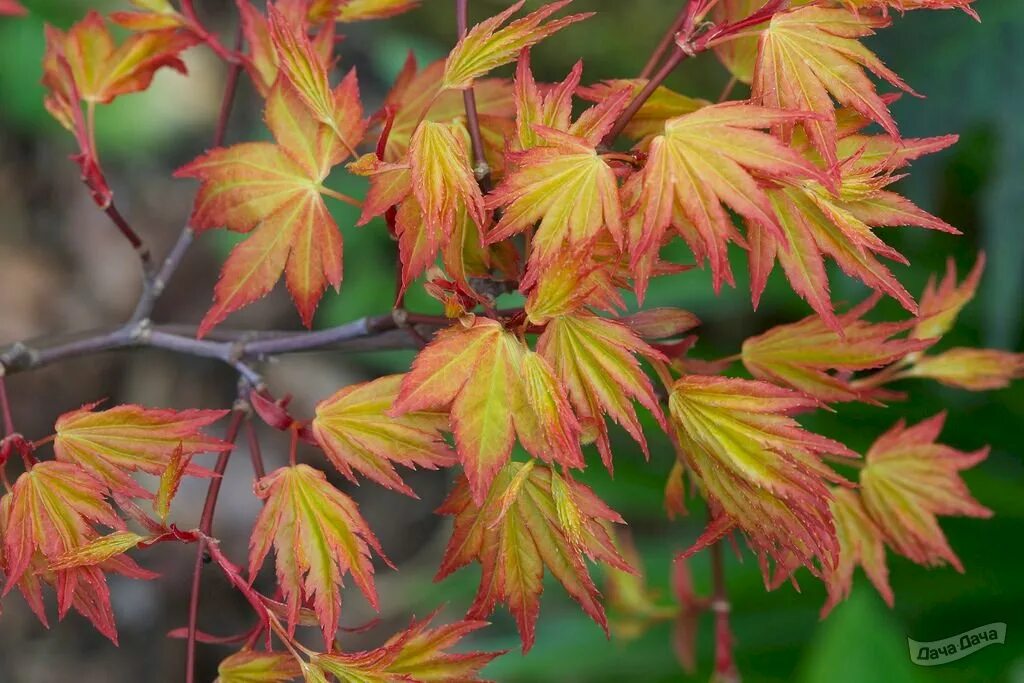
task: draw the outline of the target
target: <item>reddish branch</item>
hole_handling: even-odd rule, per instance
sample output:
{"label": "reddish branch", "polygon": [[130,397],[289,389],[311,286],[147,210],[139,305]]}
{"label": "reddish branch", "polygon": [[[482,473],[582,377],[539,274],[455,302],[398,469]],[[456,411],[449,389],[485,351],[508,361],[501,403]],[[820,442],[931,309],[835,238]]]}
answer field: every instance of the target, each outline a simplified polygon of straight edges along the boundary
{"label": "reddish branch", "polygon": [[727,683],[739,680],[736,671],[732,648],[732,637],[729,619],[731,606],[728,598],[725,574],[724,551],[724,541],[719,541],[710,548],[712,575],[712,592],[711,609],[714,614],[715,622],[715,665],[717,680]]}
{"label": "reddish branch", "polygon": [[149,248],[118,210],[112,199],[103,210],[136,252],[141,262],[144,278],[148,280],[152,277],[152,260]]}
{"label": "reddish branch", "polygon": [[667,50],[674,44],[675,36],[682,28],[688,15],[688,2],[680,11],[672,24],[664,35],[641,72],[639,76],[640,79],[649,79],[664,56]]}
{"label": "reddish branch", "polygon": [[[220,454],[214,468],[215,476],[211,478],[199,525],[201,537],[198,543],[196,560],[193,571],[189,607],[187,632],[186,683],[195,683],[195,654],[197,639],[197,625],[202,568],[206,561],[207,543],[205,539],[211,535],[213,520],[223,479],[232,451],[227,449]],[[241,406],[236,406],[231,415],[224,440],[233,445],[236,440],[242,421],[247,416],[247,410]]]}
{"label": "reddish branch", "polygon": [[[487,192],[490,188],[490,169],[486,159],[474,90],[471,86],[463,91],[464,106],[466,112],[467,126],[470,137],[474,163],[474,173],[483,190]],[[456,0],[456,17],[458,34],[460,39],[464,38],[468,32],[468,0]]]}
{"label": "reddish branch", "polygon": [[[769,0],[758,10],[749,16],[734,23],[713,25],[702,21],[717,0],[690,0],[670,30],[671,40],[675,48],[662,66],[618,118],[614,126],[601,142],[603,147],[610,147],[644,104],[682,61],[698,54],[716,45],[739,37],[744,30],[767,21],[787,5],[788,0]],[[651,60],[656,63],[661,49],[660,45]]]}

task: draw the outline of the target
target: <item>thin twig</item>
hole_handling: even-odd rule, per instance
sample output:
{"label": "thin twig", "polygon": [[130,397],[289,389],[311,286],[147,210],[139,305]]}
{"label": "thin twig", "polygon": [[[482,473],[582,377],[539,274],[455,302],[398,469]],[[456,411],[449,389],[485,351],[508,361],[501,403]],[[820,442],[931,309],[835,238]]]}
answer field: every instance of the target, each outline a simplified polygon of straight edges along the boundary
{"label": "thin twig", "polygon": [[[155,274],[147,272],[144,281],[143,291],[128,323],[137,323],[149,318],[157,301],[181,263],[195,236],[193,228],[186,222],[176,242]],[[226,136],[243,66],[240,60],[230,64],[212,143],[213,148],[222,146]],[[236,31],[235,51],[240,53],[244,41],[241,23]]]}
{"label": "thin twig", "polygon": [[711,609],[715,616],[716,646],[715,658],[716,678],[724,683],[738,680],[733,657],[732,644],[732,636],[729,620],[731,607],[728,597],[725,573],[724,552],[724,541],[718,541],[711,546],[710,551],[712,574],[712,594]]}
{"label": "thin twig", "polygon": [[255,425],[253,420],[247,420],[245,424],[249,449],[255,479],[258,481],[266,476],[265,466],[259,441]]}
{"label": "thin twig", "polygon": [[[186,662],[186,683],[195,683],[195,660],[197,637],[197,626],[199,602],[199,593],[203,565],[206,563],[205,556],[207,549],[206,537],[211,535],[213,520],[224,474],[233,449],[224,451],[220,454],[214,468],[216,476],[211,479],[200,520],[199,527],[203,537],[198,541],[196,559],[193,571],[189,604]],[[237,406],[232,413],[224,440],[233,445],[236,440],[240,426],[247,413],[241,406]]]}
{"label": "thin twig", "polygon": [[676,67],[689,55],[677,47],[654,76],[649,80],[641,91],[619,117],[613,127],[603,139],[601,145],[610,147],[645,103],[659,86],[663,83]]}
{"label": "thin twig", "polygon": [[191,0],[181,0],[180,4],[182,12],[190,24],[190,29],[216,54],[226,62],[232,65],[241,64],[242,60],[238,50],[234,52],[226,48],[214,34],[207,30],[200,20]]}
{"label": "thin twig", "polygon": [[668,49],[674,44],[675,36],[683,26],[686,20],[688,13],[688,3],[684,3],[677,16],[664,35],[641,72],[639,76],[640,79],[648,79],[654,71]]}
{"label": "thin twig", "polygon": [[400,325],[393,314],[366,317],[341,325],[313,332],[260,331],[253,330],[225,331],[213,335],[217,340],[195,338],[196,328],[189,326],[136,324],[96,330],[79,335],[67,341],[54,342],[48,339],[16,343],[0,351],[0,376],[11,375],[40,368],[63,360],[106,351],[139,348],[162,349],[186,356],[210,358],[222,361],[239,371],[249,381],[258,386],[260,379],[258,373],[248,366],[248,362],[283,354],[316,350],[359,351],[390,349],[412,349],[420,346],[409,339],[404,328],[414,325],[421,339],[449,323],[446,319],[430,317],[416,318]]}
{"label": "thin twig", "polygon": [[[474,90],[471,86],[463,91],[463,96],[467,127],[469,133],[474,163],[474,174],[483,191],[487,192],[491,190],[490,170],[485,153]],[[460,40],[468,33],[468,0],[455,0],[457,29]]]}
{"label": "thin twig", "polygon": [[149,248],[138,234],[131,226],[119,211],[112,200],[103,210],[130,244],[137,254],[142,267],[144,278],[148,279],[152,277],[153,264]]}

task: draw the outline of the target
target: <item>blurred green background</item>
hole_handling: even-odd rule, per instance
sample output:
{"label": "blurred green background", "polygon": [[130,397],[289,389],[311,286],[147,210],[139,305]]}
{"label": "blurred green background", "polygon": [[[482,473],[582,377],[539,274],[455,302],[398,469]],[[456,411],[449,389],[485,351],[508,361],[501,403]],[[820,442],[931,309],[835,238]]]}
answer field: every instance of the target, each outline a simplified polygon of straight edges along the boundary
{"label": "blurred green background", "polygon": [[[746,681],[1024,682],[1024,448],[1024,385],[991,394],[972,394],[922,383],[905,384],[910,399],[886,409],[850,406],[806,419],[806,425],[861,450],[901,416],[913,422],[948,409],[944,442],[966,450],[992,444],[989,461],[965,475],[974,496],[997,513],[992,520],[945,519],[943,526],[968,571],[923,568],[889,555],[896,607],[889,611],[859,573],[852,598],[820,622],[823,587],[804,572],[799,593],[790,586],[766,594],[754,558],[727,558],[739,670]],[[916,12],[894,18],[894,26],[868,42],[924,99],[905,97],[893,106],[905,136],[960,133],[958,146],[917,163],[898,188],[919,204],[964,230],[962,238],[903,228],[882,234],[914,264],[893,271],[916,294],[951,255],[964,274],[982,248],[990,261],[978,295],[941,348],[964,345],[1021,349],[1024,242],[1018,225],[1024,209],[1024,4],[1010,0],[979,0],[980,25],[960,12]],[[89,252],[108,227],[93,215],[66,157],[73,141],[44,113],[39,79],[43,21],[66,27],[92,6],[107,11],[121,5],[63,0],[29,0],[29,19],[0,19],[0,268],[0,304],[25,294],[26,277],[10,269],[40,259],[41,303],[13,316],[3,308],[0,344],[35,333],[113,321],[134,297],[134,269],[111,286],[108,261]],[[100,113],[99,145],[119,200],[161,254],[188,213],[192,187],[169,178],[169,171],[201,151],[210,137],[224,71],[208,53],[190,52],[191,79],[161,73],[150,92],[123,98]],[[41,667],[21,660],[45,657],[47,637],[31,620],[11,625],[18,598],[7,599],[0,625],[0,681],[73,680],[53,671],[74,672],[75,681],[180,680],[181,645],[158,637],[185,617],[180,592],[153,597],[154,588],[115,584],[115,607],[126,631],[120,653],[103,644],[74,617],[53,632],[67,646]],[[536,647],[523,657],[510,618],[501,608],[473,646],[514,650],[486,670],[498,682],[687,681],[673,654],[669,624],[656,625],[637,639],[608,641],[554,583],[544,594]],[[427,488],[418,504],[365,485],[357,494],[373,525],[393,528],[380,534],[402,573],[380,573],[386,623],[399,628],[412,612],[423,615],[444,602],[452,616],[468,607],[479,574],[471,567],[437,585],[431,582],[449,527],[429,518],[447,483],[428,474],[417,480]],[[99,370],[78,363],[38,380],[16,378],[26,422],[38,422],[104,393],[120,401],[152,397],[157,380],[179,388],[155,395],[185,406],[223,404],[230,399],[230,378],[218,369],[181,370],[166,358],[146,355],[141,361],[111,360]],[[617,457],[614,480],[594,462],[583,479],[630,522],[652,586],[667,595],[671,557],[697,537],[704,515],[697,505],[684,521],[666,522],[660,498],[673,453],[649,421],[650,463],[621,431],[614,432]],[[599,15],[533,50],[537,78],[558,79],[582,57],[585,82],[635,75],[679,5],[665,0],[576,0],[574,11],[596,10]],[[705,322],[697,354],[712,357],[735,353],[744,337],[810,313],[776,271],[758,312],[751,312],[743,258],[736,253],[737,288],[713,296],[707,271],[696,270],[653,283],[649,303],[690,308]],[[374,110],[410,49],[425,63],[444,55],[454,39],[452,2],[425,0],[419,11],[395,20],[354,26],[340,49],[343,65],[357,65],[367,109]],[[345,238],[345,282],[340,295],[328,294],[316,319],[321,327],[389,309],[394,251],[380,224],[354,229],[355,213],[342,206],[335,213]],[[307,403],[317,400],[345,382],[406,369],[411,353],[382,352],[342,357],[323,355],[281,364],[275,376]],[[206,306],[219,259],[232,242],[222,234],[204,237],[159,313],[167,320],[194,321]],[[1007,641],[950,664],[924,669],[909,663],[906,640],[932,641],[998,620],[1008,624]],[[681,67],[667,84],[690,95],[715,98],[728,77],[713,56],[705,54]],[[296,324],[281,293],[232,320],[233,325],[270,327]],[[228,141],[261,136],[258,98],[243,87]],[[202,14],[227,33],[234,20],[227,2],[199,2]],[[701,623],[698,681],[711,675],[712,641],[709,618]],[[855,303],[866,294],[862,287],[834,273],[835,300]],[[180,578],[190,559],[166,553],[148,564]],[[53,288],[99,282],[99,294],[77,300]],[[690,562],[699,590],[710,586],[706,553]],[[473,0],[472,20],[495,13],[508,3]],[[358,196],[362,182],[338,173],[333,186]],[[206,646],[201,663],[208,672],[228,652]],[[223,523],[244,537],[249,506]],[[380,642],[387,627],[349,641],[365,647]],[[354,597],[348,624],[371,615]],[[428,311],[432,302],[414,291],[409,306]],[[229,591],[212,579],[204,601]],[[877,315],[898,317],[897,306],[884,302]],[[135,615],[146,599],[158,606]],[[46,388],[45,401],[30,398]]]}

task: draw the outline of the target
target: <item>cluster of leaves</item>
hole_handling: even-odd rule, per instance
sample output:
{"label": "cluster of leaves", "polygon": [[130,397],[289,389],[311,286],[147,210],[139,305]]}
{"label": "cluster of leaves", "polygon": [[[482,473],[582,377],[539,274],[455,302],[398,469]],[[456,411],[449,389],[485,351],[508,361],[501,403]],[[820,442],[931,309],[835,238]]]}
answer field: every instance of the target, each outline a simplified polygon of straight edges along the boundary
{"label": "cluster of leaves", "polygon": [[[94,106],[145,88],[162,66],[185,71],[179,53],[199,43],[244,66],[260,96],[271,140],[210,149],[176,173],[201,183],[190,220],[195,230],[227,229],[247,236],[228,256],[198,336],[267,294],[282,277],[307,328],[326,288],[342,286],[343,239],[324,198],[361,205],[360,225],[375,222],[398,242],[396,307],[418,279],[447,315],[406,373],[346,387],[319,404],[311,420],[296,419],[260,389],[250,399],[266,422],[293,435],[292,460],[254,482],[263,505],[251,536],[247,580],[203,529],[183,532],[166,520],[181,477],[218,475],[191,462],[193,456],[232,448],[200,431],[223,413],[86,406],[56,422],[52,460],[37,462],[38,443],[8,434],[3,455],[20,452],[28,468],[0,501],[5,592],[17,586],[44,623],[43,583],[55,587],[60,617],[73,608],[116,639],[104,573],[149,577],[125,552],[165,541],[202,543],[259,616],[241,651],[221,663],[220,681],[351,680],[382,681],[471,680],[496,653],[447,653],[501,602],[514,614],[525,652],[533,643],[545,568],[606,631],[608,620],[587,562],[608,567],[614,606],[636,624],[672,617],[684,631],[708,604],[677,579],[678,608],[655,604],[613,528],[625,521],[575,478],[592,443],[609,473],[613,467],[609,419],[648,451],[638,407],[668,433],[678,453],[665,495],[670,512],[683,511],[687,477],[711,513],[707,529],[683,557],[738,533],[759,559],[769,589],[805,568],[829,587],[826,611],[848,594],[858,564],[890,604],[885,548],[923,565],[960,564],[937,523],[938,515],[988,516],[959,477],[988,452],[964,453],[937,442],[943,415],[908,428],[900,421],[861,457],[842,444],[801,427],[797,415],[854,401],[874,404],[903,398],[890,384],[921,377],[970,390],[998,389],[1024,373],[1024,356],[995,350],[957,348],[931,354],[977,289],[984,260],[960,283],[954,267],[916,301],[882,260],[907,263],[874,229],[907,225],[953,233],[957,230],[890,189],[910,161],[953,144],[955,137],[903,139],[871,75],[903,91],[913,91],[859,41],[890,22],[889,10],[969,8],[970,0],[692,1],[671,47],[677,58],[713,48],[736,82],[750,85],[748,99],[710,104],[641,78],[582,85],[582,62],[559,83],[538,84],[530,68],[530,47],[590,15],[557,16],[572,0],[560,0],[516,20],[522,1],[468,29],[445,59],[420,69],[411,56],[379,110],[367,116],[353,68],[333,85],[339,24],[391,16],[417,4],[406,0],[276,0],[262,10],[238,0],[245,52],[229,51],[199,23],[187,1],[180,12],[165,0],[136,0],[137,10],[111,17],[134,34],[117,46],[100,14],[92,13],[65,33],[48,28],[45,76],[48,109],[77,138],[83,177],[101,208],[113,201],[93,140]],[[330,483],[323,468],[294,460],[298,442],[313,444],[340,475],[415,497],[395,466],[463,469],[439,513],[454,516],[454,528],[437,579],[475,561],[482,567],[480,588],[465,620],[444,627],[418,621],[372,652],[341,652],[336,641],[346,574],[377,609],[373,556],[391,564],[353,500]],[[732,359],[706,363],[688,357],[699,321],[687,310],[655,309],[625,315],[625,292],[643,300],[651,279],[708,263],[713,288],[733,283],[729,245],[747,252],[755,307],[776,262],[813,315],[746,340],[738,357],[751,379],[728,375]],[[848,311],[837,312],[829,292],[826,259],[876,293]],[[326,185],[341,166],[370,184],[362,202]],[[904,321],[872,322],[865,318],[881,295],[893,298],[910,314]],[[694,264],[663,262],[661,249],[678,238],[693,252]],[[273,550],[276,591],[256,591],[257,574]],[[319,626],[325,648],[311,651],[295,634],[304,626]],[[500,310],[496,296],[520,292],[524,307]],[[138,483],[139,472],[160,477],[156,492]],[[489,73],[515,62],[512,80]],[[152,500],[154,517],[135,501]]]}

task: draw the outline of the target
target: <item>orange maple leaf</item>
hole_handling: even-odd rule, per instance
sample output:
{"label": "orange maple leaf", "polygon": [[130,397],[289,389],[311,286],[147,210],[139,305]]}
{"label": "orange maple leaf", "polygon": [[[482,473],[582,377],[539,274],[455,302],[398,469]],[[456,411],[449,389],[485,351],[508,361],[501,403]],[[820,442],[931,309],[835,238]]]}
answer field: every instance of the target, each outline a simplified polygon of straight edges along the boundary
{"label": "orange maple leaf", "polygon": [[975,296],[986,262],[984,253],[980,253],[973,268],[963,282],[958,284],[955,262],[952,258],[948,258],[946,276],[937,284],[934,277],[930,277],[920,300],[919,317],[910,336],[920,339],[931,339],[940,338],[953,327],[960,312]]}
{"label": "orange maple leaf", "polygon": [[304,324],[310,326],[317,305],[328,283],[338,289],[342,278],[342,237],[323,200],[321,194],[343,198],[322,185],[332,168],[349,154],[344,141],[360,140],[365,128],[354,71],[332,93],[336,109],[349,112],[344,117],[349,127],[340,138],[332,128],[317,121],[296,91],[281,78],[267,100],[264,116],[277,144],[264,142],[244,143],[210,151],[177,171],[175,176],[198,178],[201,182],[190,223],[199,231],[219,227],[252,235],[233,250],[226,262],[215,290],[214,304],[201,323],[198,334],[203,336],[230,313],[268,294],[284,271],[286,282]]}
{"label": "orange maple leaf", "polygon": [[755,222],[748,223],[751,246],[750,261],[752,297],[756,305],[777,258],[792,288],[834,329],[839,329],[832,305],[824,261],[826,255],[832,258],[844,273],[893,298],[908,311],[916,315],[919,308],[912,297],[877,255],[906,265],[907,259],[875,234],[874,228],[886,226],[914,226],[957,234],[957,229],[918,207],[902,196],[885,188],[896,180],[884,167],[857,168],[855,155],[844,162],[839,171],[841,178],[836,194],[817,181],[809,180],[785,185],[767,192],[782,232],[782,238]]}
{"label": "orange maple leaf", "polygon": [[422,411],[406,413],[399,417],[390,417],[386,414],[395,401],[403,375],[393,375],[369,382],[346,387],[317,405],[315,417],[310,426],[314,437],[331,461],[345,477],[355,482],[356,471],[384,486],[415,497],[414,493],[402,480],[391,463],[399,463],[407,467],[422,467],[430,469],[450,466],[457,461],[438,431],[449,426],[447,413]]}
{"label": "orange maple leaf", "polygon": [[166,66],[185,74],[186,68],[179,56],[181,52],[198,43],[198,38],[188,32],[176,30],[147,31],[134,34],[118,47],[115,43],[100,14],[92,10],[82,20],[74,24],[66,33],[47,26],[48,53],[44,63],[44,84],[55,90],[62,89],[67,96],[66,79],[54,68],[58,56],[66,60],[80,99],[91,104],[107,104],[120,95],[144,90],[149,86],[157,70]]}
{"label": "orange maple leaf", "polygon": [[500,66],[512,62],[524,50],[571,24],[590,17],[593,13],[571,15],[543,24],[544,20],[568,5],[573,0],[560,0],[544,6],[523,18],[515,21],[503,28],[498,28],[525,4],[525,0],[520,0],[502,12],[475,25],[459,41],[448,55],[441,86],[446,89],[462,90],[472,86],[475,79]]}
{"label": "orange maple leaf", "polygon": [[295,657],[288,653],[262,652],[245,649],[222,660],[218,666],[218,676],[213,683],[286,683],[302,675],[302,669]]}
{"label": "orange maple leaf", "polygon": [[307,599],[312,601],[326,642],[333,643],[340,613],[342,576],[349,573],[372,607],[379,608],[373,577],[371,550],[386,561],[377,539],[350,498],[333,487],[321,471],[302,464],[278,469],[257,482],[255,488],[256,494],[266,502],[255,523],[250,541],[249,575],[253,579],[273,545],[275,550],[278,581],[287,604],[289,630],[293,631],[299,620],[300,608]]}
{"label": "orange maple leaf", "polygon": [[[247,0],[236,0],[247,51],[243,57],[245,66],[257,90],[265,99],[268,95],[277,79],[280,68],[281,59],[271,34],[270,23],[265,15],[258,10]],[[317,61],[325,65],[330,63],[335,45],[335,32],[333,23],[328,23],[320,26],[310,41]],[[286,22],[296,23],[301,21],[301,6],[296,3],[277,3],[277,9],[287,17]]]}
{"label": "orange maple leaf", "polygon": [[389,18],[417,8],[422,0],[315,0],[309,4],[308,17],[312,22],[335,21],[342,23],[351,23],[361,21],[376,20]]}
{"label": "orange maple leaf", "polygon": [[623,523],[621,517],[604,503],[587,487],[544,466],[534,466],[532,461],[528,464],[512,462],[501,469],[486,497],[477,504],[465,478],[460,479],[438,512],[455,517],[453,533],[437,576],[439,580],[475,560],[481,563],[482,575],[476,598],[468,613],[469,618],[485,618],[499,602],[506,603],[515,618],[525,652],[532,647],[545,566],[553,574],[590,617],[607,631],[607,622],[597,589],[588,573],[584,557],[626,571],[633,570],[618,552],[610,532],[610,523]]}
{"label": "orange maple leaf", "polygon": [[807,115],[739,103],[725,103],[704,107],[664,122],[664,133],[653,138],[649,144],[647,161],[638,179],[641,186],[635,210],[643,215],[642,231],[630,235],[629,251],[634,268],[644,256],[660,249],[665,231],[673,224],[689,245],[699,263],[707,259],[710,263],[714,287],[718,289],[723,281],[732,284],[733,278],[727,256],[727,246],[731,242],[747,245],[723,207],[723,203],[763,229],[778,234],[780,229],[766,190],[758,182],[759,177],[773,180],[815,178],[827,183],[817,168],[799,153],[773,137],[757,130],[800,120]]}
{"label": "orange maple leaf", "polygon": [[640,366],[637,356],[664,361],[665,357],[640,339],[633,330],[621,323],[584,312],[555,318],[548,323],[537,344],[538,352],[548,360],[567,389],[573,406],[582,424],[596,435],[598,449],[606,468],[612,469],[612,452],[605,419],[606,415],[622,426],[640,445],[646,456],[648,447],[632,401],[638,402],[653,414],[663,429],[668,429],[651,382]]}
{"label": "orange maple leaf", "polygon": [[972,498],[959,473],[985,460],[990,450],[986,447],[974,452],[964,452],[936,442],[945,422],[945,412],[909,427],[901,420],[875,441],[865,457],[865,465],[860,474],[862,496],[866,509],[885,536],[887,543],[897,552],[919,564],[933,566],[948,563],[962,573],[963,566],[950,547],[938,523],[937,515],[988,518],[993,512]]}
{"label": "orange maple leaf", "polygon": [[839,543],[838,561],[834,570],[825,577],[828,597],[820,612],[823,619],[835,605],[849,597],[852,587],[853,572],[857,565],[861,565],[869,579],[889,606],[894,605],[894,596],[888,578],[883,534],[865,509],[861,495],[856,491],[846,488],[834,487],[832,491],[831,510],[835,519],[836,533]]}
{"label": "orange maple leaf", "polygon": [[[818,575],[815,559],[826,573],[836,566],[839,550],[830,506],[831,496],[827,482],[840,483],[845,481],[822,462],[821,455],[857,456],[841,444],[803,429],[790,415],[817,406],[813,398],[765,382],[715,376],[687,375],[676,381],[668,402],[679,445],[688,465],[717,515],[686,556],[720,539],[734,527],[741,529],[761,562],[766,584],[777,585],[802,564]],[[776,560],[774,578],[769,573],[768,558]]]}
{"label": "orange maple leaf", "polygon": [[465,469],[475,501],[482,504],[493,479],[510,458],[516,435],[523,446],[534,456],[569,467],[583,467],[583,460],[579,442],[579,425],[573,413],[565,390],[547,361],[509,332],[496,320],[478,317],[468,329],[457,325],[441,331],[419,354],[402,381],[398,396],[388,414],[398,417],[413,411],[448,409],[459,459]]}
{"label": "orange maple leaf", "polygon": [[[128,497],[153,498],[153,494],[136,483],[130,475],[139,471],[158,476],[166,470],[175,452],[191,457],[195,454],[228,450],[230,445],[219,439],[205,435],[201,430],[226,415],[228,411],[208,410],[190,410],[180,411],[146,408],[135,405],[123,405],[95,412],[96,402],[61,415],[55,423],[54,450],[58,461],[77,464],[107,486],[116,494]],[[192,476],[213,476],[212,471],[186,463],[182,473]]]}
{"label": "orange maple leaf", "polygon": [[885,103],[863,70],[868,69],[877,76],[908,92],[913,92],[903,81],[856,39],[872,35],[875,29],[888,26],[891,21],[887,17],[810,5],[775,14],[761,35],[753,78],[752,100],[772,108],[815,112],[821,117],[806,119],[801,123],[816,150],[821,154],[830,170],[838,164],[836,153],[837,124],[832,98],[882,126],[894,138],[899,138],[899,133]]}
{"label": "orange maple leaf", "polygon": [[52,569],[50,565],[98,538],[97,524],[115,530],[125,530],[125,525],[106,501],[107,486],[74,463],[50,461],[37,464],[18,478],[11,493],[0,499],[0,526],[3,536],[3,567],[7,580],[4,595],[17,585],[32,609],[45,626],[47,622],[42,595],[42,583],[49,583],[56,589],[58,616],[61,620],[72,607],[91,621],[100,633],[117,643],[117,634],[104,572],[114,572],[133,578],[155,578],[155,574],[145,571],[124,555],[113,555],[95,564]]}
{"label": "orange maple leaf", "polygon": [[486,622],[469,619],[433,627],[429,626],[439,610],[422,620],[413,620],[407,629],[394,635],[378,648],[366,651],[314,656],[312,664],[333,675],[340,681],[378,681],[382,683],[459,681],[463,683],[483,683],[477,676],[478,672],[502,652],[476,652],[454,653],[445,651],[457,644],[466,636],[487,625]]}
{"label": "orange maple leaf", "polygon": [[[395,162],[405,159],[413,133],[423,120],[460,126],[464,131],[466,116],[462,93],[443,89],[441,82],[444,70],[444,60],[436,61],[419,71],[414,55],[410,52],[404,65],[381,107],[394,113],[382,157],[384,161]],[[487,78],[474,82],[474,91],[487,160],[492,169],[501,170],[506,134],[512,130],[512,118],[515,112],[511,84],[505,79]]]}
{"label": "orange maple leaf", "polygon": [[837,318],[835,326],[831,327],[817,314],[798,322],[775,327],[761,335],[749,338],[743,343],[741,356],[744,364],[754,377],[786,385],[826,402],[861,400],[866,397],[851,382],[851,372],[882,367],[929,347],[935,340],[892,338],[913,328],[915,321],[896,323],[871,323],[861,319],[879,300],[877,294]]}

